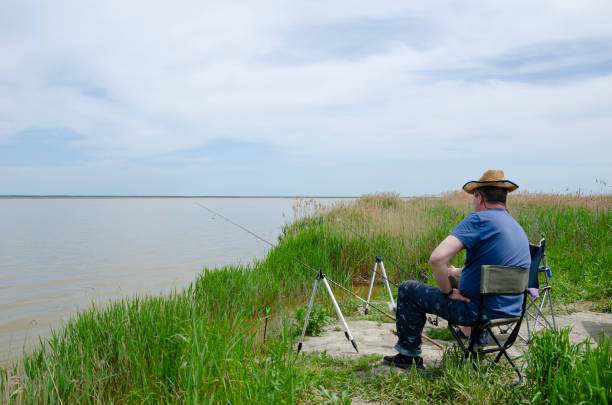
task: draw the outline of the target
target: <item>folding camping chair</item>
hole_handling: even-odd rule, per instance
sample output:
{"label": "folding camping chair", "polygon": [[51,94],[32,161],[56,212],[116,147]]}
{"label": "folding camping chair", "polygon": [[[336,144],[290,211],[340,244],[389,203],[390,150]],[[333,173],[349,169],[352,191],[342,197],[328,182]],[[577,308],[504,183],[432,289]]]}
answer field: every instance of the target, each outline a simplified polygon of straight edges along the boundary
{"label": "folding camping chair", "polygon": [[[552,288],[549,281],[552,277],[552,270],[547,266],[545,250],[546,242],[544,237],[538,245],[530,244],[532,263],[530,269],[530,278],[528,290],[528,301],[526,319],[526,323],[528,334],[526,341],[530,340],[532,335],[538,332],[538,330],[548,327],[555,331],[557,330],[552,297]],[[550,320],[547,314],[543,311],[547,305],[550,309]]]}
{"label": "folding camping chair", "polygon": [[[526,312],[527,290],[530,271],[526,268],[503,266],[484,265],[481,269],[480,300],[477,323],[472,328],[471,336],[480,336],[483,331],[487,331],[497,346],[490,348],[480,348],[476,350],[474,346],[478,339],[470,339],[466,347],[456,328],[449,323],[448,327],[464,354],[461,361],[465,358],[470,358],[474,369],[477,369],[475,356],[498,352],[494,362],[498,362],[502,354],[513,367],[519,378],[518,384],[522,382],[522,376],[519,369],[506,352],[515,342],[519,332],[521,324]],[[524,295],[520,317],[502,318],[487,320],[482,318],[483,304],[486,296],[501,295]],[[491,328],[494,326],[512,325],[512,331],[502,346]]]}
{"label": "folding camping chair", "polygon": [[[537,245],[530,243],[531,262],[528,289],[528,300],[525,319],[527,330],[527,336],[519,334],[519,338],[526,343],[530,341],[532,336],[545,328],[550,328],[554,331],[557,330],[552,297],[552,288],[549,281],[552,277],[552,270],[547,266],[545,250],[546,242],[544,237]],[[499,328],[501,333],[507,333],[511,327],[505,329]],[[547,313],[549,307],[550,314]]]}

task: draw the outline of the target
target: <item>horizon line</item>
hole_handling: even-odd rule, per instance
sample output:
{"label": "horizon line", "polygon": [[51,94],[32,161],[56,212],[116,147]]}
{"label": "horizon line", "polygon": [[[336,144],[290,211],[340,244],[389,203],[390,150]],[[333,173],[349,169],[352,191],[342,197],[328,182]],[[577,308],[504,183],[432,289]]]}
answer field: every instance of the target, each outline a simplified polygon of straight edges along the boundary
{"label": "horizon line", "polygon": [[15,194],[13,195],[0,195],[0,198],[358,198],[361,196],[334,196],[296,195],[83,195],[61,194]]}

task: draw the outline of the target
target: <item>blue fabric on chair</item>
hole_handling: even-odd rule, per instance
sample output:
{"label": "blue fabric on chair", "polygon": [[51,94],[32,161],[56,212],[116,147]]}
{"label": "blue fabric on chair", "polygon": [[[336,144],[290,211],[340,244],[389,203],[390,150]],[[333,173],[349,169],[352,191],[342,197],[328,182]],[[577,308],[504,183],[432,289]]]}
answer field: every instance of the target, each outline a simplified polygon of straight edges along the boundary
{"label": "blue fabric on chair", "polygon": [[539,288],[539,284],[538,273],[542,257],[545,247],[545,239],[542,239],[538,245],[531,244],[529,245],[531,257],[530,274],[528,288]]}
{"label": "blue fabric on chair", "polygon": [[[552,288],[550,284],[550,280],[552,273],[546,262],[546,252],[545,254],[546,241],[544,237],[538,245],[530,244],[531,260],[528,290],[529,300],[525,317],[526,324],[528,333],[526,337],[519,335],[522,341],[528,342],[533,334],[537,333],[537,330],[546,327],[556,330],[556,323],[552,298]],[[542,312],[545,306],[549,306],[550,314]],[[542,276],[542,282],[539,281]]]}

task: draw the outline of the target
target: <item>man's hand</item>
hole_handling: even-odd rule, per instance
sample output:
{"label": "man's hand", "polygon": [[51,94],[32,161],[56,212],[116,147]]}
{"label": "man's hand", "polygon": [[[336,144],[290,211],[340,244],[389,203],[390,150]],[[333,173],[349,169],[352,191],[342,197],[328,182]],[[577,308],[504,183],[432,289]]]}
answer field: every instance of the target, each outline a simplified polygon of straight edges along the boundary
{"label": "man's hand", "polygon": [[449,277],[455,278],[458,280],[461,276],[461,275],[463,268],[456,268],[455,266],[451,265],[448,269]]}
{"label": "man's hand", "polygon": [[452,287],[454,288],[458,288],[462,271],[464,269],[460,268],[457,268],[451,265],[448,269],[448,275],[449,281]]}
{"label": "man's hand", "polygon": [[466,302],[470,302],[471,300],[468,298],[462,295],[459,289],[455,288],[453,288],[453,292],[452,293],[448,298],[452,300],[462,301]]}

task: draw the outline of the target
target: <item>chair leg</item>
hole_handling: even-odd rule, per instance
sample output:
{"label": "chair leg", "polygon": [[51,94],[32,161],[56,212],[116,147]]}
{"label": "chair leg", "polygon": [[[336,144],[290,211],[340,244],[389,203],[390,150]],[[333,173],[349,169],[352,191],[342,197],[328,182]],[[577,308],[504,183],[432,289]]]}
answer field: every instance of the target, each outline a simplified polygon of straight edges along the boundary
{"label": "chair leg", "polygon": [[[537,333],[537,327],[540,326],[544,328],[548,327],[556,331],[556,323],[554,317],[554,310],[552,306],[552,302],[550,288],[545,288],[540,304],[535,307],[537,311],[536,316],[531,315],[533,314],[528,314],[528,319],[529,317],[533,318],[533,333]],[[542,312],[546,304],[547,298],[551,309],[551,314],[553,322],[552,325],[548,318]]]}
{"label": "chair leg", "polygon": [[[455,338],[455,339],[460,346],[463,352],[463,356],[461,356],[458,366],[460,368],[465,359],[469,359],[473,368],[477,373],[478,369],[477,359],[478,353],[472,352],[473,340],[467,348],[462,340],[457,334],[452,326],[449,324],[449,329],[451,333]],[[518,376],[519,380],[512,383],[511,386],[523,383],[523,378],[518,367],[517,366],[506,352],[506,348],[500,344],[494,333],[488,328],[489,333],[500,350],[498,352],[494,362],[497,363],[503,354],[513,368],[515,372]]]}
{"label": "chair leg", "polygon": [[477,370],[477,365],[472,352],[474,341],[470,342],[469,346],[466,347],[461,338],[457,333],[450,323],[448,327],[451,333],[459,345],[463,352],[463,356],[461,356],[458,367],[461,367],[465,359],[470,359],[473,367],[476,372]]}
{"label": "chair leg", "polygon": [[527,328],[527,336],[526,338],[519,334],[519,336],[525,343],[529,343],[531,339],[532,335],[533,332],[534,334],[536,329],[537,323],[537,319],[533,326],[533,331],[530,329],[532,329],[530,323],[530,316],[532,316],[529,311],[534,305],[537,311],[537,305],[534,299],[530,296],[528,296],[529,302],[528,307],[527,305],[526,311],[527,317],[526,315],[525,320]]}
{"label": "chair leg", "polygon": [[499,352],[496,357],[494,361],[496,363],[498,362],[502,354],[502,352],[504,349],[502,345],[499,342],[495,335],[490,331],[490,334],[494,341],[501,350]]}
{"label": "chair leg", "polygon": [[513,368],[514,370],[517,374],[519,378],[519,380],[518,381],[511,384],[512,386],[523,383],[523,379],[519,369],[516,365],[512,360],[508,354],[505,347],[501,345],[495,335],[489,330],[491,336],[497,345],[500,349],[500,350],[496,357],[494,362],[497,363],[503,354]]}
{"label": "chair leg", "polygon": [[451,333],[461,348],[464,353],[468,350],[467,349],[464,344],[461,338],[457,333],[452,325],[449,324],[448,328]]}
{"label": "chair leg", "polygon": [[[529,341],[534,334],[538,333],[538,328],[550,328],[556,331],[556,320],[554,314],[554,309],[552,301],[552,292],[550,286],[542,288],[543,293],[540,298],[539,304],[534,298],[529,297],[530,301],[525,316],[525,320],[528,331],[528,338],[526,339],[519,334],[519,338],[526,343]],[[551,313],[552,323],[544,313],[543,310],[547,303],[550,307]],[[534,313],[529,312],[529,309],[535,310]]]}
{"label": "chair leg", "polygon": [[546,298],[549,297],[550,299],[550,291],[548,290],[546,290],[539,309],[539,314],[544,320],[547,326],[554,329],[553,325],[550,322],[543,314],[542,311],[546,303]]}
{"label": "chair leg", "polygon": [[514,385],[521,384],[523,381],[523,379],[519,369],[507,353],[505,349],[502,349],[501,353],[505,356],[508,361],[512,366],[517,374],[519,378],[519,381],[513,383],[512,385]]}
{"label": "chair leg", "polygon": [[557,331],[556,321],[555,319],[553,303],[552,298],[552,290],[550,289],[549,288],[548,293],[549,303],[551,311],[551,315],[553,326],[553,331]]}
{"label": "chair leg", "polygon": [[545,268],[548,269],[547,271],[539,270],[544,273],[545,280],[545,284],[543,288],[544,292],[544,296],[542,298],[542,305],[540,306],[540,310],[542,309],[546,300],[548,295],[548,303],[550,307],[552,321],[552,325],[545,316],[544,318],[549,327],[553,329],[553,331],[557,331],[556,319],[555,318],[553,302],[552,297],[552,287],[550,284],[549,270],[546,265],[545,257],[544,255],[543,263]]}

